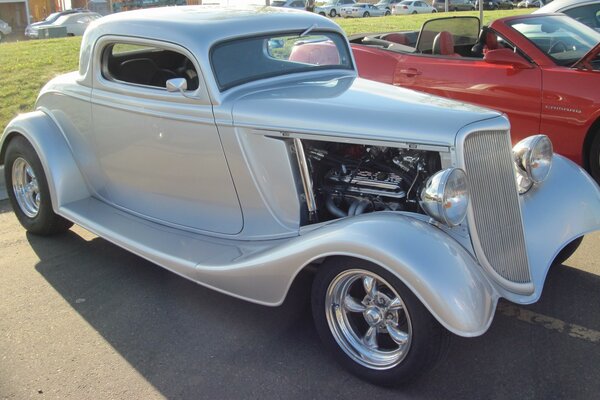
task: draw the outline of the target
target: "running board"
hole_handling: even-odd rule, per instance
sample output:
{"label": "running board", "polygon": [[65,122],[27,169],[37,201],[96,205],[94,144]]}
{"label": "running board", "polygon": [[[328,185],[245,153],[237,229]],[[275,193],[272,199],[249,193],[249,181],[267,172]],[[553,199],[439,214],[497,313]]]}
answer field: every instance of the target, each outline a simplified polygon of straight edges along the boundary
{"label": "running board", "polygon": [[272,248],[290,239],[254,241],[246,241],[216,238],[205,235],[183,231],[141,218],[111,206],[95,198],[87,198],[63,205],[59,210],[59,214],[67,219],[112,243],[184,277],[200,283],[199,271],[209,269],[221,270],[241,260],[246,260],[256,254]]}

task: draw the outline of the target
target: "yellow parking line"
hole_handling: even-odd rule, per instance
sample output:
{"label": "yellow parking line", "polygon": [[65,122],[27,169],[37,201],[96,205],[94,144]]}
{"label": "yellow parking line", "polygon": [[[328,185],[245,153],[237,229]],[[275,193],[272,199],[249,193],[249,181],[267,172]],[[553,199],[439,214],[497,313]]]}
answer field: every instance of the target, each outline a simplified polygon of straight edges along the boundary
{"label": "yellow parking line", "polygon": [[572,337],[594,343],[600,343],[600,331],[593,330],[579,325],[568,323],[558,319],[541,314],[521,308],[513,304],[503,303],[499,303],[497,310],[502,314],[509,317],[514,317],[521,321],[534,325],[543,327],[547,329],[567,334]]}

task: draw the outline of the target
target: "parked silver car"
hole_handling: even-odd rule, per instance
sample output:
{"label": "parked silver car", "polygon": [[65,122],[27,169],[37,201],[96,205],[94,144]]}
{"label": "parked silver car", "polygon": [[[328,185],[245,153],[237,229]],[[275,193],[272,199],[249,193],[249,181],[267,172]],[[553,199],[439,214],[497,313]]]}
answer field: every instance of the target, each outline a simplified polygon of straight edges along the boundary
{"label": "parked silver car", "polygon": [[81,12],[70,13],[61,15],[53,22],[49,24],[31,25],[28,30],[27,36],[31,38],[39,38],[39,29],[50,28],[66,28],[66,36],[79,36],[83,35],[89,24],[93,21],[102,17],[102,15],[94,12],[81,11]]}
{"label": "parked silver car", "polygon": [[497,112],[359,78],[349,44],[338,24],[312,13],[268,8],[214,9],[199,7],[170,7],[112,14],[93,23],[82,39],[79,70],[54,78],[42,89],[33,112],[19,115],[7,125],[0,142],[0,162],[4,167],[10,201],[20,222],[31,234],[46,235],[65,232],[74,222],[111,242],[195,282],[235,297],[273,307],[282,304],[295,277],[304,269],[317,270],[311,292],[315,326],[327,349],[350,371],[372,382],[390,385],[408,381],[430,367],[442,353],[450,333],[467,337],[482,335],[490,326],[500,297],[525,305],[539,300],[547,272],[556,257],[565,257],[576,249],[580,236],[600,228],[600,188],[579,166],[552,152],[552,145],[544,134],[530,137],[511,148],[508,118]]}
{"label": "parked silver car", "polygon": [[12,29],[10,25],[4,21],[2,20],[0,20],[0,42],[2,41],[5,36],[10,34],[12,31]]}
{"label": "parked silver car", "polygon": [[355,4],[356,0],[327,0],[326,2],[314,8],[314,12],[320,15],[325,16],[335,17],[341,15],[341,7],[347,6]]}
{"label": "parked silver car", "polygon": [[81,13],[90,11],[86,9],[70,9],[63,11],[55,12],[48,15],[44,20],[29,24],[26,28],[24,33],[27,38],[33,39],[37,39],[39,36],[39,30],[40,28],[49,26],[55,22],[59,17],[67,15]]}
{"label": "parked silver car", "polygon": [[360,17],[371,17],[386,16],[391,15],[391,12],[385,8],[379,8],[375,5],[367,3],[356,3],[349,6],[345,6],[341,8],[341,16],[347,18],[351,17],[355,18]]}
{"label": "parked silver car", "polygon": [[578,21],[595,29],[600,31],[600,0],[555,0],[545,5],[532,13],[563,13]]}

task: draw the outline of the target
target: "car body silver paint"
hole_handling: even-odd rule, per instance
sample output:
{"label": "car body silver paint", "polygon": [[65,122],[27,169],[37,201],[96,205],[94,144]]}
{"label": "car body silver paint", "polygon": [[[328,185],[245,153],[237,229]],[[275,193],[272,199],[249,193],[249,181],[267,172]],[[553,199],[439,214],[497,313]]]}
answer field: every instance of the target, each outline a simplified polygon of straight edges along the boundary
{"label": "car body silver paint", "polygon": [[[339,27],[327,19],[305,12],[242,11],[230,15],[223,11],[201,11],[191,6],[110,15],[92,24],[83,37],[79,72],[54,79],[40,92],[38,111],[15,118],[6,129],[0,146],[4,152],[6,135],[16,131],[30,140],[42,161],[49,182],[53,206],[56,212],[106,239],[191,280],[239,298],[267,305],[280,305],[297,273],[307,264],[327,256],[351,256],[374,262],[391,271],[410,287],[443,326],[457,334],[470,337],[484,333],[491,322],[498,297],[502,296],[516,302],[532,302],[538,297],[550,261],[570,239],[600,227],[599,219],[581,217],[580,211],[584,205],[589,215],[599,215],[598,187],[580,169],[559,158],[547,182],[521,199],[528,245],[540,256],[530,260],[537,292],[527,298],[503,290],[485,276],[485,272],[472,256],[464,226],[459,230],[443,230],[423,219],[397,213],[374,213],[325,223],[300,231],[298,178],[287,147],[291,136],[336,141],[428,146],[443,152],[445,163],[457,166],[456,138],[458,132],[509,128],[508,120],[496,112],[357,78],[355,71],[326,71],[277,77],[218,92],[207,57],[211,45],[223,39],[276,31],[303,30],[316,23],[318,29],[341,32]],[[213,113],[243,214],[244,228],[236,235],[175,228],[112,206],[104,198],[97,176],[92,175],[95,163],[77,158],[76,151],[90,152],[96,150],[87,137],[91,131],[87,123],[91,110],[89,89],[102,81],[93,67],[97,41],[108,35],[171,42],[191,53],[206,82],[206,93],[213,106]],[[139,105],[156,106],[156,96],[169,99],[153,110],[172,119],[193,123],[195,117],[185,116],[195,102],[173,93],[136,91]],[[578,200],[564,198],[566,190],[578,194]],[[92,126],[110,122],[108,114]],[[62,108],[73,105],[73,115]],[[205,103],[206,97],[198,96],[198,104]],[[62,95],[76,100],[59,100]],[[545,242],[538,239],[543,231]],[[263,161],[268,153],[270,163]],[[212,22],[200,24],[199,19]]]}

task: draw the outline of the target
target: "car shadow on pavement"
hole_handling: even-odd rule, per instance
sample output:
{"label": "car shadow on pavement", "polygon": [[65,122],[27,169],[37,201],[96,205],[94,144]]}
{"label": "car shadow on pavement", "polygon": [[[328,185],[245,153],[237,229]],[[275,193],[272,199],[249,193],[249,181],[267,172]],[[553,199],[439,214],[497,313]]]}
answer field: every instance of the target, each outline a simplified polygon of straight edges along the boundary
{"label": "car shadow on pavement", "polygon": [[0,214],[8,212],[12,212],[12,208],[9,201],[7,200],[0,200]]}
{"label": "car shadow on pavement", "polygon": [[[593,398],[600,390],[599,370],[600,358],[599,343],[593,343],[498,313],[488,333],[472,339],[453,337],[449,352],[436,369],[412,384],[398,389],[379,388],[363,382],[346,373],[321,348],[310,314],[310,274],[301,274],[282,307],[272,308],[247,303],[199,286],[98,238],[87,241],[73,232],[58,237],[44,238],[27,235],[28,240],[40,260],[35,268],[93,328],[152,385],[168,398],[222,398],[231,399],[264,398],[381,398],[457,399],[472,398]],[[551,270],[541,302],[527,309],[600,331],[600,277],[565,266],[559,266]]]}

